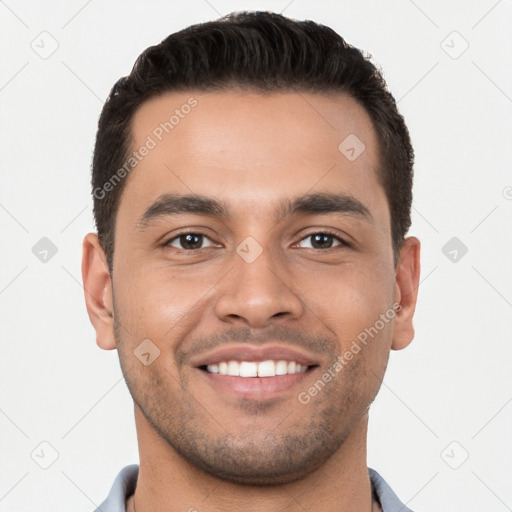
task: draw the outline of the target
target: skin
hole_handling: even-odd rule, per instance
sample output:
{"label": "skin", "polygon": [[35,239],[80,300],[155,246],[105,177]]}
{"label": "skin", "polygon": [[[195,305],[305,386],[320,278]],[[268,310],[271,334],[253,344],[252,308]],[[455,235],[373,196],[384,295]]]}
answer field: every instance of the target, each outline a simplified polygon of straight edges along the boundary
{"label": "skin", "polygon": [[[395,267],[392,249],[389,207],[379,179],[379,155],[375,131],[367,112],[348,96],[289,92],[264,95],[234,90],[218,92],[189,91],[162,95],[143,104],[133,119],[133,148],[139,148],[156,127],[192,96],[199,104],[131,171],[120,201],[116,220],[113,274],[109,274],[106,257],[94,232],[85,237],[83,247],[83,276],[87,308],[100,348],[118,350],[121,366],[134,401],[141,469],[133,501],[138,512],[154,510],[240,511],[371,510],[371,492],[366,463],[367,411],[380,386],[391,349],[404,349],[414,337],[413,320],[420,270],[420,243],[414,236],[406,239]],[[251,398],[219,391],[193,363],[195,358],[216,347],[245,344],[256,346],[272,343],[307,351],[318,363],[297,385],[272,397]],[[191,213],[160,216],[142,228],[139,221],[144,212],[164,193],[208,196],[224,202],[231,216],[223,219]],[[347,213],[293,214],[277,220],[275,215],[281,202],[306,194],[323,192],[350,195],[364,205],[370,216]],[[401,309],[306,405],[298,401],[298,393],[307,391],[350,346],[360,333],[371,326],[397,302]],[[350,134],[356,134],[367,148],[355,161],[349,161],[337,147]],[[133,352],[147,338],[159,348],[161,354],[146,367]],[[206,236],[200,249],[188,252],[176,237],[186,229]],[[249,264],[235,250],[250,235],[263,251]],[[313,248],[311,235],[328,231],[335,233],[325,246]]]}

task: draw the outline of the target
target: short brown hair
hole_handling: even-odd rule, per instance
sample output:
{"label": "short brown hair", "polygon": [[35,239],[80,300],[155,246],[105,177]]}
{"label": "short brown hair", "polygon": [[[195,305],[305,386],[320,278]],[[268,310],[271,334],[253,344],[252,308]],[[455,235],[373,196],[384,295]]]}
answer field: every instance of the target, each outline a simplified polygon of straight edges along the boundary
{"label": "short brown hair", "polygon": [[100,242],[107,256],[110,272],[113,266],[115,219],[120,198],[126,179],[122,180],[106,193],[104,186],[125,163],[130,153],[132,140],[131,125],[136,110],[149,98],[171,91],[225,89],[240,87],[263,92],[284,91],[327,92],[345,92],[363,106],[372,120],[378,136],[381,162],[379,176],[387,197],[390,210],[392,241],[395,261],[410,225],[414,155],[408,130],[381,73],[360,50],[346,43],[343,38],[330,28],[311,21],[296,21],[272,12],[240,12],[230,14],[218,20],[194,25],[169,36],[159,44],[148,48],[138,57],[130,74],[120,79],[113,87],[101,113],[98,125],[92,170],[92,188],[94,199],[94,214]]}

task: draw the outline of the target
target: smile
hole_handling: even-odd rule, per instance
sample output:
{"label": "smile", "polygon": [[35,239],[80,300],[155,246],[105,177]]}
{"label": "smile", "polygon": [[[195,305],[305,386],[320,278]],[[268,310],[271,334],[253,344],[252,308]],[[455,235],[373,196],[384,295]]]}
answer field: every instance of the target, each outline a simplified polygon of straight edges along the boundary
{"label": "smile", "polygon": [[298,391],[305,387],[304,380],[312,378],[313,374],[322,366],[321,356],[298,347],[273,343],[259,345],[247,344],[228,344],[190,359],[189,365],[199,371],[200,381],[204,383],[224,400],[239,399],[259,401],[266,401],[280,398],[289,398],[294,388]]}
{"label": "smile", "polygon": [[206,371],[216,374],[248,378],[255,377],[271,377],[303,373],[307,370],[308,366],[302,365],[295,361],[277,360],[267,360],[259,362],[251,361],[240,361],[231,360],[227,361],[222,361],[217,364],[210,364],[206,366]]}

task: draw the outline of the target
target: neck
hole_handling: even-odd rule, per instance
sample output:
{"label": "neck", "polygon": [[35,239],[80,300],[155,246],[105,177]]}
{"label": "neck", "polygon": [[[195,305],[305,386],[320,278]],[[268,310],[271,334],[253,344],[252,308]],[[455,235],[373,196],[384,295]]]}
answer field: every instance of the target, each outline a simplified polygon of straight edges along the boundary
{"label": "neck", "polygon": [[366,443],[368,415],[364,414],[338,451],[331,456],[322,467],[298,481],[281,485],[269,486],[242,485],[221,480],[192,466],[177,453],[153,430],[137,406],[135,411],[140,457],[140,467],[135,494],[130,500],[130,507],[138,512],[149,512],[153,510],[201,512],[231,512],[243,510],[247,512],[302,512],[306,510],[310,512],[329,510],[368,512],[372,511],[371,489],[366,462]]}

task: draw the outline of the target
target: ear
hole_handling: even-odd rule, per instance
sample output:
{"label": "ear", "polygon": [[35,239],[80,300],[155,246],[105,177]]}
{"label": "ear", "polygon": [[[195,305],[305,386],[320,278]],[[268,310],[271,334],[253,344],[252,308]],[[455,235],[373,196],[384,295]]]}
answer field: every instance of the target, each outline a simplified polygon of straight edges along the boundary
{"label": "ear", "polygon": [[99,242],[97,234],[93,233],[88,233],[83,240],[82,275],[86,305],[90,320],[96,332],[96,341],[99,347],[105,350],[111,350],[116,348],[114,334],[113,301],[111,277],[108,269],[107,258]]}
{"label": "ear", "polygon": [[414,237],[407,237],[400,251],[396,272],[395,295],[395,304],[400,304],[395,317],[393,339],[391,348],[395,350],[400,350],[408,346],[414,337],[413,318],[417,300],[420,272],[420,241]]}

